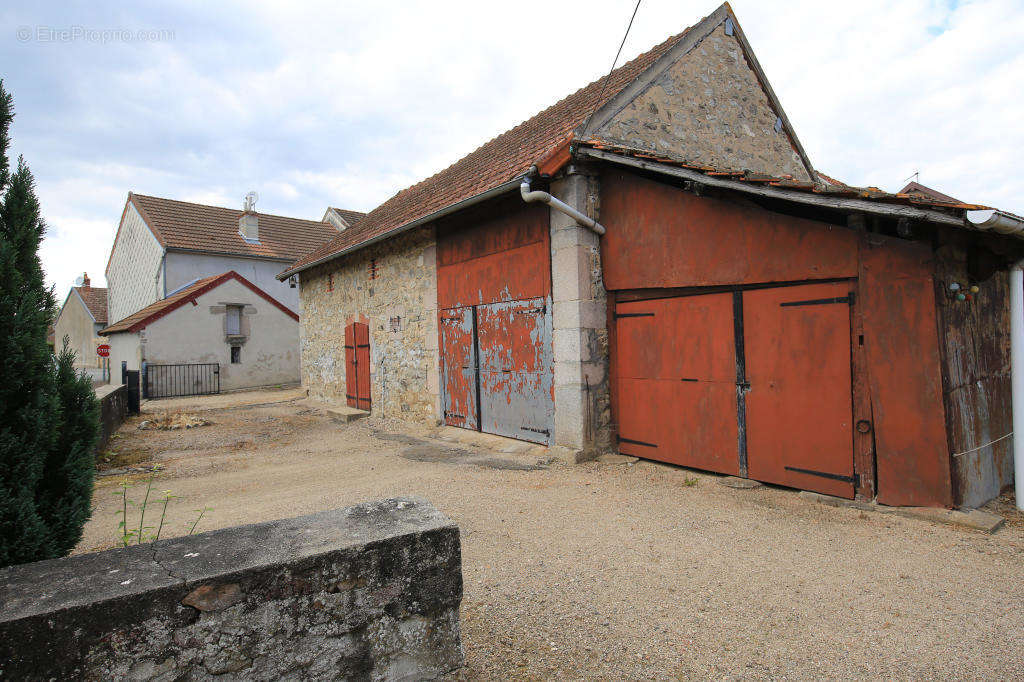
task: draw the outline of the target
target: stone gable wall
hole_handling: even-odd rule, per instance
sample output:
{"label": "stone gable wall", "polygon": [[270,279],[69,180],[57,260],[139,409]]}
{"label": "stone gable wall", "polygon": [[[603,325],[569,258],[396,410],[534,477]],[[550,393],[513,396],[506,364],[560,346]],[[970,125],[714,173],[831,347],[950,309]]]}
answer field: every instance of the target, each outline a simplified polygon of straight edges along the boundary
{"label": "stone gable wall", "polygon": [[741,46],[735,36],[727,36],[721,25],[659,76],[638,96],[594,134],[594,138],[614,144],[645,150],[692,164],[727,170],[748,170],[776,175],[788,174],[799,180],[810,181],[808,172],[785,131],[774,131],[778,113],[773,108],[755,73],[746,60]]}
{"label": "stone gable wall", "polygon": [[[300,274],[301,299],[300,332],[302,381],[312,399],[339,405],[346,404],[344,329],[351,320],[368,323],[370,333],[371,379],[371,414],[378,416],[432,424],[439,416],[436,248],[434,228],[428,226],[360,250]],[[370,279],[371,260],[376,262],[377,278]]]}

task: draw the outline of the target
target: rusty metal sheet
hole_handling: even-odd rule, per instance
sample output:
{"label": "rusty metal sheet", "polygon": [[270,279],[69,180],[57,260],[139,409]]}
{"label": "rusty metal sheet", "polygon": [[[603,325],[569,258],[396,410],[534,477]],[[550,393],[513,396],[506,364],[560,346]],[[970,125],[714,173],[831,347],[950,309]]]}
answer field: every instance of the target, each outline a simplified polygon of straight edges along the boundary
{"label": "rusty metal sheet", "polygon": [[752,479],[849,498],[854,496],[854,471],[851,384],[850,301],[853,282],[843,282],[743,291],[743,326],[746,376],[750,387],[745,397],[748,475]]}
{"label": "rusty metal sheet", "polygon": [[551,329],[551,304],[545,297],[529,300],[477,306],[477,332],[479,360],[480,429],[485,432],[545,444],[552,442],[554,416]]}
{"label": "rusty metal sheet", "polygon": [[698,296],[617,303],[615,313],[615,361],[620,453],[735,475],[740,473],[737,415],[736,366],[732,293],[719,293]]}
{"label": "rusty metal sheet", "polygon": [[443,416],[446,424],[475,430],[479,428],[478,378],[477,373],[477,351],[475,335],[474,308],[442,309],[439,313],[440,369]]}
{"label": "rusty metal sheet", "polygon": [[513,201],[496,202],[440,222],[437,230],[438,308],[449,308],[550,296],[549,210],[545,204],[524,204],[518,197]]}
{"label": "rusty metal sheet", "polygon": [[863,303],[864,329],[875,431],[878,501],[890,505],[929,506],[951,506],[950,452],[946,435],[931,253],[927,245],[865,233],[860,250],[861,268],[859,291]]}
{"label": "rusty metal sheet", "polygon": [[857,234],[845,227],[774,213],[750,203],[701,196],[620,170],[608,170],[602,175],[601,222],[613,227],[602,239],[602,261],[606,288],[616,290],[727,285],[857,277]]}

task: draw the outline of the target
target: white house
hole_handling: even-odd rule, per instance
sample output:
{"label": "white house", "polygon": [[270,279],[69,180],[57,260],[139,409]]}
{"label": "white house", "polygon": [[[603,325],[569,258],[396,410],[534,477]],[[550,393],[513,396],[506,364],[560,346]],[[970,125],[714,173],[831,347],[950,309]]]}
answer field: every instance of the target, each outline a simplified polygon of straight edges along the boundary
{"label": "white house", "polygon": [[97,333],[107,325],[107,288],[92,287],[88,274],[82,274],[81,285],[72,287],[54,323],[54,335],[55,351],[60,352],[64,337],[69,337],[69,347],[76,352],[76,367],[102,367],[102,359],[96,353],[96,346],[103,341],[97,341]]}
{"label": "white house", "polygon": [[359,212],[330,209],[321,222],[257,213],[250,204],[244,209],[232,209],[129,193],[106,268],[109,319],[116,322],[202,278],[234,270],[292,310],[299,312],[298,290],[289,282],[280,282],[274,278],[296,259],[330,240],[361,217]]}
{"label": "white house", "polygon": [[113,375],[118,378],[122,365],[130,371],[145,368],[142,392],[150,397],[197,394],[298,382],[299,377],[298,314],[236,272],[230,271],[202,279],[140,310],[100,331],[111,347],[110,358]]}

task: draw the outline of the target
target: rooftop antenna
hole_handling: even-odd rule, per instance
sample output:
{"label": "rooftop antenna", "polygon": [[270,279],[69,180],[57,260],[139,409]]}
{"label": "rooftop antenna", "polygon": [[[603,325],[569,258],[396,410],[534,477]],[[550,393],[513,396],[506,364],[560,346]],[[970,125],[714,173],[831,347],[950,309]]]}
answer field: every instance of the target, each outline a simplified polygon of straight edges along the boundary
{"label": "rooftop antenna", "polygon": [[244,212],[249,213],[255,213],[255,205],[259,198],[258,192],[253,191],[249,191],[245,196],[244,208]]}
{"label": "rooftop antenna", "polygon": [[919,183],[919,175],[920,175],[919,171],[915,171],[912,175],[905,179],[904,182],[906,182],[912,180],[915,182]]}

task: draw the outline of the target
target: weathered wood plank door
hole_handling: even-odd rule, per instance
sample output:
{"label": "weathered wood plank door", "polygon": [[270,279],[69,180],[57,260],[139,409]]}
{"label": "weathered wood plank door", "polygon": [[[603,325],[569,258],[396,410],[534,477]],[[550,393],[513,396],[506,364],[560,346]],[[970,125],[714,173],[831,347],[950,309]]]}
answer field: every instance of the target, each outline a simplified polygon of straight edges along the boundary
{"label": "weathered wood plank door", "polygon": [[348,406],[369,411],[371,407],[370,360],[369,328],[366,323],[353,322],[345,327],[346,391],[346,401]]}
{"label": "weathered wood plank door", "polygon": [[440,366],[443,416],[446,424],[476,430],[479,426],[477,347],[475,333],[475,310],[470,306],[439,311],[439,329],[441,356]]}

